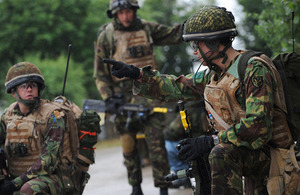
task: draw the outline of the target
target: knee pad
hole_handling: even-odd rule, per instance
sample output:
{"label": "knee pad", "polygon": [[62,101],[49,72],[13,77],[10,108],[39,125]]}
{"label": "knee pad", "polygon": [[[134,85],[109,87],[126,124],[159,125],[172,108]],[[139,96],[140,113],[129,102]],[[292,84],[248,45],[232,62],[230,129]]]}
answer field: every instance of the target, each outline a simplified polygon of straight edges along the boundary
{"label": "knee pad", "polygon": [[121,136],[120,138],[123,151],[124,156],[125,155],[128,155],[132,153],[134,151],[135,147],[135,136],[127,133],[122,135]]}

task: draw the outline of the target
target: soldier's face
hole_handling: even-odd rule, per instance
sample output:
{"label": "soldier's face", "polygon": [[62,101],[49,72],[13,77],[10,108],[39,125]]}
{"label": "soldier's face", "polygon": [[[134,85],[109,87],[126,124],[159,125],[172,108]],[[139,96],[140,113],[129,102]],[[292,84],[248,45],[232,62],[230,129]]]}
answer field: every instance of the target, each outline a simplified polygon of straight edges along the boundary
{"label": "soldier's face", "polygon": [[[28,100],[32,100],[35,98],[33,97],[38,97],[38,84],[34,82],[27,82],[22,84],[17,87],[16,86],[16,91],[19,95],[21,99]],[[17,96],[13,93],[12,93],[15,98]]]}
{"label": "soldier's face", "polygon": [[205,55],[207,59],[210,59],[216,55],[218,54],[213,52],[212,53],[211,49],[208,48],[204,42],[205,41],[193,41],[191,44],[191,45],[193,49],[193,55],[196,55],[199,60],[204,62],[203,63],[202,65],[206,65],[206,62],[204,61],[202,56],[199,50],[200,47],[201,49]]}
{"label": "soldier's face", "polygon": [[133,22],[134,16],[134,11],[132,9],[126,8],[127,9],[123,9],[117,12],[117,16],[119,20],[124,27],[129,27],[132,22]]}

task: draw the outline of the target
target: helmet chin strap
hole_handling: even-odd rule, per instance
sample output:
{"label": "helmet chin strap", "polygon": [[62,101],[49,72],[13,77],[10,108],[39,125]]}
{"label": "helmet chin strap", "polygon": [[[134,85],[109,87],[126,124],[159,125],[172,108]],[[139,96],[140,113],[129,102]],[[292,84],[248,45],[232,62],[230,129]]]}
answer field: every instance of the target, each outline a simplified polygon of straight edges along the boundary
{"label": "helmet chin strap", "polygon": [[34,99],[32,100],[26,100],[22,99],[16,91],[15,90],[15,94],[17,98],[17,102],[19,102],[30,108],[36,107],[35,106],[40,104],[40,94],[38,97],[34,97]]}
{"label": "helmet chin strap", "polygon": [[[223,71],[214,63],[212,63],[212,61],[219,58],[223,58],[222,63],[223,64],[225,64],[228,58],[226,52],[230,46],[230,43],[229,43],[224,47],[225,48],[221,51],[215,56],[210,59],[207,58],[206,55],[208,52],[205,55],[204,53],[200,47],[198,45],[198,48],[203,59],[206,63],[206,64],[210,69],[215,71],[215,72],[219,74]],[[217,50],[219,43],[220,42],[214,43],[218,45],[217,46],[215,45],[213,46],[205,42],[208,48],[212,50],[209,51],[213,53],[212,54],[217,51]]]}

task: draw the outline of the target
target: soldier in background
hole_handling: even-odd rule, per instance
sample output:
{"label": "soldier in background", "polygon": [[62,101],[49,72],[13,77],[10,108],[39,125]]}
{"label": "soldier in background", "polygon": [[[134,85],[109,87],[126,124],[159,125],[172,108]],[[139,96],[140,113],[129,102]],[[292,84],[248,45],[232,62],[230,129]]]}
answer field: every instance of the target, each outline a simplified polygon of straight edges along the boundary
{"label": "soldier in background", "polygon": [[[142,104],[145,106],[155,106],[154,102],[141,97],[133,97],[131,87],[133,81],[126,79],[119,79],[111,75],[111,65],[102,62],[102,58],[110,58],[123,61],[132,64],[136,67],[142,67],[148,65],[157,70],[157,66],[152,46],[157,45],[178,44],[181,40],[180,33],[181,29],[180,25],[170,27],[160,24],[148,22],[137,17],[137,10],[139,7],[137,0],[111,0],[109,9],[107,12],[108,17],[112,18],[112,22],[101,27],[99,33],[95,47],[94,72],[94,76],[97,88],[102,98],[109,104],[110,100],[120,94],[122,94],[125,102],[129,103]],[[130,116],[132,113],[124,113],[124,115],[117,116],[115,120],[116,129],[120,132],[120,137],[126,166],[128,174],[128,181],[132,187],[132,195],[139,195],[143,194],[141,187],[142,177],[140,162],[136,144],[136,133],[142,129],[144,129],[148,146],[150,159],[153,169],[154,185],[160,188],[160,194],[168,194],[168,184],[163,177],[169,173],[169,167],[164,142],[162,121],[164,117],[160,114],[151,114],[141,123],[138,118]],[[125,123],[129,117],[131,122]]]}

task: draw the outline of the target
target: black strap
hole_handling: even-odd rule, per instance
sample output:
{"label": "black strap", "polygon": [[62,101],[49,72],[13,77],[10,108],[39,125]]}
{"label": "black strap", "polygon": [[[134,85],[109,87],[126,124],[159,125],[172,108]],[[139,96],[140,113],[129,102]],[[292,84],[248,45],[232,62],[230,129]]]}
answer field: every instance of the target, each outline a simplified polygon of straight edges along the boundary
{"label": "black strap", "polygon": [[241,107],[244,111],[246,109],[245,104],[245,99],[246,95],[244,79],[245,77],[245,73],[248,63],[249,59],[254,56],[259,56],[263,54],[263,52],[259,52],[251,50],[247,50],[247,51],[243,53],[239,61],[238,66],[238,71],[239,79],[241,82],[241,90],[242,98],[241,103]]}

